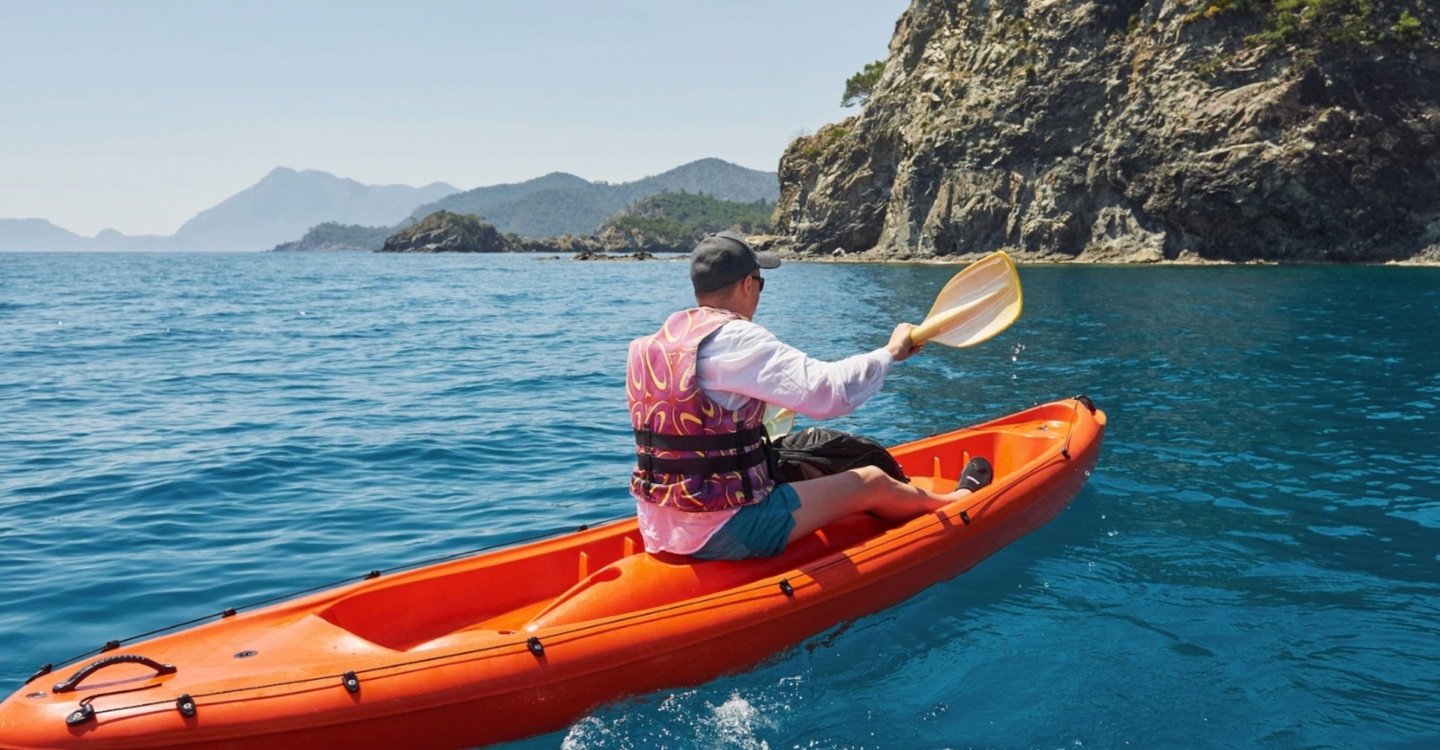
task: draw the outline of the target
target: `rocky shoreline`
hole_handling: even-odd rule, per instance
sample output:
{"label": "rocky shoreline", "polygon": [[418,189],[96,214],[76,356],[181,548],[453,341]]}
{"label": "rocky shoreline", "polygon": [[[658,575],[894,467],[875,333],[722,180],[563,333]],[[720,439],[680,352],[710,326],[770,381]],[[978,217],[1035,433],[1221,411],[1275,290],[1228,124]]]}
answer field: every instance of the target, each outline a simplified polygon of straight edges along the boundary
{"label": "rocky shoreline", "polygon": [[[1158,267],[1294,266],[1307,265],[1353,265],[1419,267],[1440,267],[1440,245],[1407,258],[1368,260],[1332,260],[1244,258],[1238,259],[1206,258],[1189,252],[1173,258],[1156,258],[1141,249],[1129,255],[1122,253],[1107,258],[1062,256],[1054,253],[1037,253],[1011,247],[994,248],[1007,252],[1019,266],[1052,265],[1091,265],[1095,266]],[[755,247],[777,254],[784,262],[797,263],[953,265],[964,265],[978,260],[993,251],[939,255],[911,255],[864,251],[823,254],[798,250],[793,238],[777,236],[749,237]]]}
{"label": "rocky shoreline", "polygon": [[[690,250],[671,241],[648,245],[643,238],[607,236],[569,236],[535,239],[503,234],[472,216],[439,211],[419,223],[389,237],[382,252],[423,253],[443,252],[520,253],[544,255],[549,259],[566,259],[583,262],[669,260],[684,258]],[[759,250],[774,252],[787,262],[877,264],[964,264],[979,259],[993,250],[940,254],[877,252],[872,249],[853,252],[836,247],[829,252],[817,252],[800,246],[792,235],[748,235],[749,242]],[[1302,258],[1213,258],[1184,252],[1172,258],[1158,257],[1142,250],[1129,255],[1123,253],[1067,255],[1004,246],[993,249],[1005,250],[1020,265],[1071,264],[1110,265],[1205,266],[1311,264],[1324,261]],[[1423,266],[1440,267],[1440,245],[1407,258],[1371,260],[1353,259],[1343,261],[1352,264]]]}

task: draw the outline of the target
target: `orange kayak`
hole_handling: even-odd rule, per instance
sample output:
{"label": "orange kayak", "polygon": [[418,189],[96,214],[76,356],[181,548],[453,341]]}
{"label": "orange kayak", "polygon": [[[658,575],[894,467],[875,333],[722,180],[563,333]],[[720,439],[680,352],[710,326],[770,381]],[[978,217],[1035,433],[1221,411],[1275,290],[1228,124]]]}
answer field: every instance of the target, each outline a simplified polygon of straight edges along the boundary
{"label": "orange kayak", "polygon": [[633,520],[343,586],[124,646],[35,677],[0,704],[0,748],[254,748],[258,747],[465,748],[560,729],[597,705],[636,693],[694,684],[747,667],[838,623],[884,609],[961,572],[1057,515],[1080,490],[1098,457],[1106,416],[1084,398],[1049,403],[977,426],[900,445],[891,451],[915,483],[948,492],[969,457],[987,456],[996,470],[993,484],[938,511],[893,525],[864,514],[840,520],[767,559],[701,563],[644,553]]}

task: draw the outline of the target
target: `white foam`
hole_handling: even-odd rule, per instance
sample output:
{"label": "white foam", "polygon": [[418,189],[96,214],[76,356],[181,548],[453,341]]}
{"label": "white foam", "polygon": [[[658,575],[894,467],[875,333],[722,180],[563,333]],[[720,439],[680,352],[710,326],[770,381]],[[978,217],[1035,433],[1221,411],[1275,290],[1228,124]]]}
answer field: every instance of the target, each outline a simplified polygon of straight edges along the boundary
{"label": "white foam", "polygon": [[773,727],[756,706],[736,692],[731,694],[730,698],[720,705],[712,707],[712,715],[705,723],[705,729],[714,731],[716,735],[713,739],[721,747],[736,747],[748,750],[769,750],[769,744],[755,736],[756,731]]}

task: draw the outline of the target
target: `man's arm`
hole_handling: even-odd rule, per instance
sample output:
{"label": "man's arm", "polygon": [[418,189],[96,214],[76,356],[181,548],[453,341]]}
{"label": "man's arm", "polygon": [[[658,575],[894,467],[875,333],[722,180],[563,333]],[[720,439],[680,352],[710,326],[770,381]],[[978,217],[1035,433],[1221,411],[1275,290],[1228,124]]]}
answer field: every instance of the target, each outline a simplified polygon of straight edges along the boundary
{"label": "man's arm", "polygon": [[909,343],[909,324],[898,326],[886,346],[834,362],[820,361],[780,341],[763,327],[742,320],[725,325],[701,346],[697,367],[700,386],[706,394],[726,408],[735,408],[747,397],[788,408],[811,418],[823,419],[847,415],[882,388],[891,363],[909,357],[920,348]]}

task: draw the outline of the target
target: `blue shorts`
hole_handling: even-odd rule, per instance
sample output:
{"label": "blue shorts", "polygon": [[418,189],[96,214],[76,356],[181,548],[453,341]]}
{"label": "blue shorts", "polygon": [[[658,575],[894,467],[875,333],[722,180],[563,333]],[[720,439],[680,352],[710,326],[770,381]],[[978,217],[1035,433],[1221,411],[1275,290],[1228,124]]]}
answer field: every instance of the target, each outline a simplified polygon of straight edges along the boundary
{"label": "blue shorts", "polygon": [[789,536],[795,525],[793,512],[801,506],[798,494],[787,484],[777,484],[762,502],[743,507],[713,535],[705,545],[690,556],[702,560],[736,560],[754,557],[767,557],[777,555],[784,550]]}

